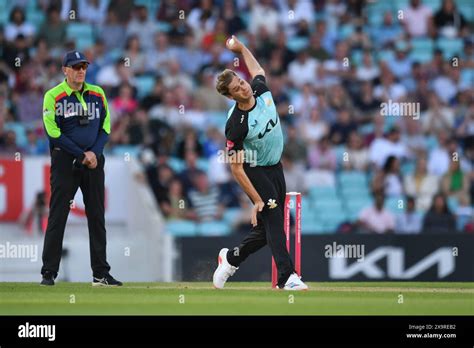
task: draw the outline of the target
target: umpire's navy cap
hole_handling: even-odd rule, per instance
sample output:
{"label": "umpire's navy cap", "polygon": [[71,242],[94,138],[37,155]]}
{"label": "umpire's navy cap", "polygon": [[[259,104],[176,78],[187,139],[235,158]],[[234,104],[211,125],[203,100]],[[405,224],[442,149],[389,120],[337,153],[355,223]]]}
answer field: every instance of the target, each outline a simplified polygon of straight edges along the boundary
{"label": "umpire's navy cap", "polygon": [[64,55],[62,64],[64,67],[68,66],[72,66],[81,63],[85,63],[90,64],[90,63],[82,53],[77,51],[69,51]]}

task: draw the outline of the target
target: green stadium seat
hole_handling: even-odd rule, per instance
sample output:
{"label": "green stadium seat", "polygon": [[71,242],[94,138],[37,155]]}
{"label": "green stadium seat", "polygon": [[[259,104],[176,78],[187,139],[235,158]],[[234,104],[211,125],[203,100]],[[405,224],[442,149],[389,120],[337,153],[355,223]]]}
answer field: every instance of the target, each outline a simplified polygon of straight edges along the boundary
{"label": "green stadium seat", "polygon": [[410,58],[414,61],[423,64],[431,61],[433,57],[433,53],[434,52],[426,50],[428,51],[416,50],[418,51],[413,51],[409,53]]}
{"label": "green stadium seat", "polygon": [[175,173],[179,173],[183,171],[185,168],[185,162],[182,160],[176,157],[170,157],[167,163]]}
{"label": "green stadium seat", "polygon": [[392,50],[382,50],[378,52],[377,56],[377,60],[380,61],[387,61],[391,60],[394,56],[394,51]]}
{"label": "green stadium seat", "polygon": [[314,202],[314,208],[315,214],[318,218],[319,219],[335,214],[342,214],[344,210],[343,208],[342,201],[338,199],[332,199],[334,200],[332,200],[328,199]]}
{"label": "green stadium seat", "polygon": [[344,154],[346,153],[347,149],[345,145],[337,145],[339,146],[335,146],[334,149],[336,155],[337,165],[340,169],[341,168],[344,162]]}
{"label": "green stadium seat", "polygon": [[93,45],[95,41],[94,30],[92,25],[85,23],[73,23],[68,24],[66,31],[66,35],[68,40],[74,40],[77,50],[83,50]]}
{"label": "green stadium seat", "polygon": [[226,236],[230,234],[231,232],[231,226],[224,221],[209,221],[211,222],[206,222],[198,223],[197,226],[197,234],[201,236]]}
{"label": "green stadium seat", "polygon": [[69,39],[75,39],[79,37],[94,37],[94,32],[93,27],[91,24],[85,23],[80,23],[70,22],[67,27],[66,31],[68,40]]}
{"label": "green stadium seat", "polygon": [[439,38],[436,42],[436,47],[441,49],[443,51],[443,55],[445,59],[448,59],[456,55],[457,56],[461,55],[463,51],[463,48],[464,44],[462,39],[458,38]]}
{"label": "green stadium seat", "polygon": [[82,37],[75,39],[76,48],[77,50],[82,51],[83,51],[93,46],[95,42],[93,38],[92,37],[88,37],[80,38]]}
{"label": "green stadium seat", "polygon": [[224,211],[223,216],[223,220],[230,226],[234,223],[236,219],[241,213],[241,209],[239,208],[228,208]]}
{"label": "green stadium seat", "polygon": [[413,174],[415,170],[416,165],[415,161],[408,161],[403,163],[402,162],[401,169],[402,175],[405,176]]}
{"label": "green stadium seat", "polygon": [[459,206],[459,202],[457,198],[453,196],[449,196],[447,199],[448,208],[449,208],[452,213],[454,213],[457,209]]}
{"label": "green stadium seat", "polygon": [[367,178],[365,173],[364,172],[354,171],[343,171],[338,174],[338,179],[339,185],[344,186],[362,186],[366,187],[368,184]]}
{"label": "green stadium seat", "polygon": [[352,200],[348,200],[344,201],[346,213],[350,221],[356,221],[362,209],[364,209],[372,205],[373,203],[373,198],[361,197],[355,198],[355,196]]}
{"label": "green stadium seat", "polygon": [[[384,207],[389,211],[394,214],[402,214],[404,211],[406,207],[406,200],[402,197],[388,197],[385,199],[385,203]],[[399,202],[401,201],[402,203]]]}
{"label": "green stadium seat", "polygon": [[349,38],[354,32],[354,25],[352,24],[348,24],[341,26],[338,31],[338,34],[339,40],[345,40]]}
{"label": "green stadium seat", "polygon": [[469,86],[467,85],[473,86],[474,84],[474,68],[469,68],[471,69],[465,69],[461,70],[461,85],[464,85]]}
{"label": "green stadium seat", "polygon": [[166,225],[165,230],[172,235],[176,237],[185,237],[196,236],[197,234],[197,228],[195,223],[191,221],[177,220],[171,220],[166,223]]}
{"label": "green stadium seat", "polygon": [[474,21],[474,7],[472,1],[473,0],[457,0],[455,1],[459,10],[462,14],[465,17],[466,21],[473,23]]}
{"label": "green stadium seat", "polygon": [[326,232],[323,223],[316,220],[310,220],[306,218],[302,220],[301,229],[301,233],[306,235],[307,234],[322,234]]}
{"label": "green stadium seat", "polygon": [[422,3],[426,6],[432,9],[433,14],[437,12],[441,6],[442,0],[423,0]]}
{"label": "green stadium seat", "polygon": [[369,198],[370,198],[370,193],[369,186],[366,184],[362,185],[348,185],[340,186],[340,193],[341,197],[344,201],[349,200],[360,197]]}
{"label": "green stadium seat", "polygon": [[205,172],[208,172],[209,168],[209,161],[207,159],[203,158],[199,158],[197,161],[196,166],[201,170]]}
{"label": "green stadium seat", "polygon": [[155,79],[153,76],[147,75],[142,75],[144,76],[139,76],[135,79],[137,91],[137,98],[142,99],[152,92],[153,89],[155,85]]}
{"label": "green stadium seat", "polygon": [[340,224],[348,220],[348,217],[344,209],[339,211],[331,211],[326,212],[326,214],[320,217],[321,220],[324,228],[326,232],[330,233],[334,233],[337,229]]}
{"label": "green stadium seat", "polygon": [[352,49],[352,54],[351,59],[354,65],[357,66],[361,66],[362,64],[363,53],[362,50],[358,49],[354,49],[353,51]]}
{"label": "green stadium seat", "polygon": [[138,156],[140,152],[140,148],[139,146],[131,145],[118,145],[112,148],[112,154],[124,158],[124,156],[137,157],[139,157]]}
{"label": "green stadium seat", "polygon": [[161,21],[158,21],[157,23],[157,27],[159,32],[168,32],[170,31],[172,27],[169,23]]}
{"label": "green stadium seat", "polygon": [[28,139],[27,139],[25,126],[22,123],[18,122],[6,122],[4,126],[5,131],[12,131],[15,133],[16,139],[16,144],[20,147],[26,147],[28,143]]}
{"label": "green stadium seat", "polygon": [[287,48],[292,51],[295,52],[297,52],[306,47],[307,47],[308,43],[308,39],[304,37],[294,37],[287,41]]}
{"label": "green stadium seat", "polygon": [[26,14],[26,18],[27,22],[32,24],[35,28],[37,33],[38,32],[39,32],[41,26],[45,20],[45,15],[44,13],[40,11],[35,10],[33,11],[27,11]]}
{"label": "green stadium seat", "polygon": [[211,126],[215,127],[223,132],[224,131],[227,120],[227,112],[209,111],[207,114],[207,119],[206,123],[208,124],[208,127],[212,127]]}
{"label": "green stadium seat", "polygon": [[432,39],[426,38],[413,38],[412,40],[411,38],[410,44],[412,48],[412,50],[431,50],[431,52],[434,48],[434,44]]}
{"label": "green stadium seat", "polygon": [[336,188],[335,186],[319,186],[315,187],[311,187],[308,191],[309,195],[309,197],[312,201],[333,200],[338,200]]}

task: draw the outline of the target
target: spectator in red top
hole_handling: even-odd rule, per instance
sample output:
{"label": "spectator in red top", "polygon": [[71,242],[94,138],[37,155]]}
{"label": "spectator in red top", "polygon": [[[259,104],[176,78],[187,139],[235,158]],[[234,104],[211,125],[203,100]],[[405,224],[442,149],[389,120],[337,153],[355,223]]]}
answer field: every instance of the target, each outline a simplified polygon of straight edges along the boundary
{"label": "spectator in red top", "polygon": [[133,89],[129,84],[125,84],[120,87],[119,91],[119,95],[113,100],[112,105],[115,112],[117,116],[121,116],[125,113],[132,113],[136,110],[138,106],[138,102],[133,96]]}

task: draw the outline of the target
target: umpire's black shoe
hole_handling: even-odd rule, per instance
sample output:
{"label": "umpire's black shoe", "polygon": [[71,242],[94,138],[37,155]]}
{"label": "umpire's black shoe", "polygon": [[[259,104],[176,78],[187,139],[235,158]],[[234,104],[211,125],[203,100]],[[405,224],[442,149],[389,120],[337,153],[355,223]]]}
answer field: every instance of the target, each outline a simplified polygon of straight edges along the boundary
{"label": "umpire's black shoe", "polygon": [[92,286],[100,286],[113,287],[120,286],[124,285],[119,281],[113,278],[110,274],[106,274],[106,275],[100,278],[96,277],[93,277]]}
{"label": "umpire's black shoe", "polygon": [[55,285],[54,279],[55,277],[55,275],[51,272],[46,271],[43,275],[42,281],[41,281],[40,285],[45,286],[51,286]]}

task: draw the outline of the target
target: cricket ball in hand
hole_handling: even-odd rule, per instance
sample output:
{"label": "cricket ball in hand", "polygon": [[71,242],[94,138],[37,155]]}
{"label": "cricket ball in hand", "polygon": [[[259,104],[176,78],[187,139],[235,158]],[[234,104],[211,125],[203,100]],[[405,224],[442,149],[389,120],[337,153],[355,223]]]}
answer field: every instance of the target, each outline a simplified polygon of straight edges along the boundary
{"label": "cricket ball in hand", "polygon": [[227,40],[228,47],[232,47],[234,45],[235,41],[233,38],[231,38]]}

